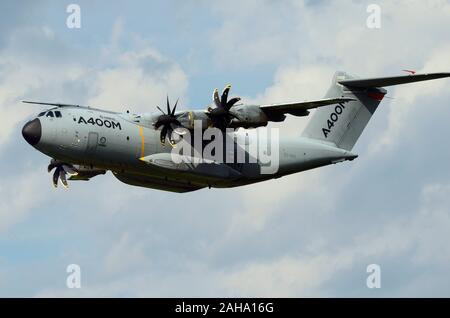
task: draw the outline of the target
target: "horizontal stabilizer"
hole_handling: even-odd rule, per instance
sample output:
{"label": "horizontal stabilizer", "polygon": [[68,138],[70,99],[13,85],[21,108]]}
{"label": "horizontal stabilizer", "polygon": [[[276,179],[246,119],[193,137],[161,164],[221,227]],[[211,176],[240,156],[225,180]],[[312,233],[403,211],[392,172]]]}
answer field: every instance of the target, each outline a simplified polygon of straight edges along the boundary
{"label": "horizontal stabilizer", "polygon": [[349,87],[361,88],[384,87],[403,84],[411,83],[415,82],[431,80],[443,78],[450,77],[450,73],[431,73],[429,74],[423,74],[407,75],[391,77],[372,78],[362,79],[352,79],[339,81],[339,84]]}

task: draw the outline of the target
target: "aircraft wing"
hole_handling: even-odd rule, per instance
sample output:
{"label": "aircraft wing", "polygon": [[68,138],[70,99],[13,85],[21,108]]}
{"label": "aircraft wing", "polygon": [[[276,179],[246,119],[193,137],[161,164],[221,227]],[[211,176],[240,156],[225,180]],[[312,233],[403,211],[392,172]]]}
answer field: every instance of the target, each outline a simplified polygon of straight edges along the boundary
{"label": "aircraft wing", "polygon": [[101,111],[113,114],[115,114],[118,112],[103,110],[105,109],[93,108],[95,107],[86,106],[75,104],[71,104],[55,103],[43,102],[31,101],[27,101],[23,100],[22,103],[32,104],[39,105],[51,106],[60,107],[69,107],[82,108],[94,110],[101,110]]}
{"label": "aircraft wing", "polygon": [[292,103],[276,104],[261,105],[260,107],[266,114],[269,118],[272,116],[277,116],[286,114],[290,114],[296,116],[307,116],[310,112],[307,110],[330,105],[342,103],[346,103],[355,99],[349,98],[327,98],[325,99],[316,100],[312,101],[296,102]]}
{"label": "aircraft wing", "polygon": [[83,106],[74,104],[70,104],[54,103],[41,102],[31,101],[25,101],[24,99],[23,103],[31,104],[44,105],[50,106],[63,107],[74,107],[89,108],[89,106]]}

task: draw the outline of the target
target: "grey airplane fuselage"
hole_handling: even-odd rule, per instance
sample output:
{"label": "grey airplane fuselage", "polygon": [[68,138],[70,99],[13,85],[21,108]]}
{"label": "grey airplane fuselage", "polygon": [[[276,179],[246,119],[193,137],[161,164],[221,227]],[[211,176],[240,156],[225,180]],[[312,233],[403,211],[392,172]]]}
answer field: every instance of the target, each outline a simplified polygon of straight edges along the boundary
{"label": "grey airplane fuselage", "polygon": [[[221,176],[199,174],[194,171],[179,171],[171,169],[166,169],[145,163],[142,158],[156,154],[170,153],[173,149],[168,142],[164,145],[160,143],[159,138],[160,131],[144,120],[142,116],[125,113],[118,113],[89,108],[77,107],[56,107],[48,110],[37,118],[41,126],[41,135],[38,143],[33,146],[44,154],[60,161],[103,169],[112,171],[119,180],[134,185],[181,192],[199,189],[205,187],[233,187],[262,181],[330,164],[353,159],[357,156],[328,144],[302,137],[285,139],[280,137],[279,146],[278,166],[274,173],[262,173],[260,163],[244,163],[236,165],[221,164],[231,168],[240,174],[222,178]],[[246,134],[244,129],[235,134],[244,134],[248,138],[247,143],[258,142],[253,140],[251,134]],[[48,116],[50,111],[54,117]]]}
{"label": "grey airplane fuselage", "polygon": [[[186,192],[208,187],[235,187],[281,177],[286,175],[357,158],[351,151],[387,92],[383,87],[433,80],[450,77],[450,73],[431,73],[372,78],[357,78],[339,70],[334,76],[324,99],[290,103],[262,105],[252,105],[236,104],[239,98],[226,99],[231,86],[226,86],[220,98],[216,88],[213,95],[215,107],[208,107],[206,111],[192,111],[176,112],[176,105],[171,109],[167,97],[167,113],[147,113],[138,115],[106,111],[98,109],[73,105],[23,101],[27,103],[57,106],[40,114],[23,127],[22,134],[27,142],[38,150],[52,158],[48,170],[54,169],[53,182],[56,187],[58,179],[67,187],[65,175],[70,174],[70,180],[86,180],[110,170],[121,181],[132,185],[177,192]],[[269,122],[282,122],[288,114],[294,116],[308,116],[311,109],[316,109],[304,130],[297,136],[288,136],[281,130],[272,136],[272,129],[261,143],[261,135],[245,128],[259,127],[257,132],[264,131]],[[194,141],[187,137],[189,146],[194,146],[193,152],[180,156],[173,152],[184,148],[186,132],[194,132]],[[214,138],[215,145],[210,147],[211,131],[205,127],[213,127],[220,132],[230,127],[242,127]],[[218,158],[205,156],[203,150],[214,148],[215,155],[219,149]],[[201,142],[196,146],[197,135],[195,122],[200,122]],[[256,160],[235,160],[244,153],[244,158],[253,158],[255,146],[257,150]],[[174,135],[184,135],[179,144],[175,144]],[[261,154],[261,147],[266,155],[270,152],[269,164]],[[234,147],[228,148],[229,133]],[[198,150],[203,161],[191,161],[197,159]],[[205,137],[207,131],[210,135]]]}

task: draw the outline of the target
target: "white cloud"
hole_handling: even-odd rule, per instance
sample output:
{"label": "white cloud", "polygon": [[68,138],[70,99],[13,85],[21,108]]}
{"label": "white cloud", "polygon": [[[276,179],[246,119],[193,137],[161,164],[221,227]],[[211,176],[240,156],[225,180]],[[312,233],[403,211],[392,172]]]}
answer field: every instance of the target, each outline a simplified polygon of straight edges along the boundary
{"label": "white cloud", "polygon": [[[339,247],[329,246],[318,247],[308,254],[302,255],[289,254],[280,259],[265,261],[254,261],[225,273],[222,278],[222,283],[232,296],[267,297],[283,297],[338,296],[338,294],[328,294],[330,289],[330,282],[334,278],[342,276],[347,277],[351,280],[352,273],[361,279],[359,289],[365,286],[365,266],[374,261],[379,262],[382,270],[389,270],[386,260],[397,257],[408,251],[413,251],[410,264],[414,266],[447,268],[450,263],[450,251],[447,243],[447,230],[450,225],[450,212],[448,208],[449,204],[450,184],[430,184],[423,187],[421,198],[421,206],[404,217],[393,217],[389,223],[380,228],[364,232],[364,228],[350,243]],[[407,286],[394,286],[386,280],[385,284],[394,287],[391,292],[398,290],[398,295],[420,295],[420,289],[412,290],[409,285],[425,280],[424,276],[413,277]],[[432,290],[426,290],[432,295]]]}
{"label": "white cloud", "polygon": [[109,251],[105,259],[105,268],[108,273],[114,273],[120,271],[128,271],[138,266],[139,268],[145,261],[146,263],[146,258],[142,244],[136,243],[139,241],[130,238],[130,233],[126,232],[121,235],[118,242],[113,245]]}
{"label": "white cloud", "polygon": [[26,219],[31,212],[33,208],[47,200],[47,196],[43,193],[35,190],[42,188],[42,174],[38,171],[26,170],[21,174],[15,175],[7,178],[3,176],[0,186],[0,233],[13,225]]}
{"label": "white cloud", "polygon": [[238,295],[242,297],[307,297],[316,293],[318,288],[323,284],[329,280],[332,275],[338,272],[349,268],[353,260],[350,255],[343,254],[330,255],[322,254],[320,255],[306,255],[302,257],[286,257],[282,259],[267,263],[260,263],[250,264],[242,269],[230,274],[224,278],[223,283],[234,295]]}
{"label": "white cloud", "polygon": [[[389,222],[369,224],[364,228],[350,231],[350,240],[336,245],[333,241],[338,241],[339,232],[328,229],[326,239],[328,243],[319,243],[321,233],[314,234],[306,241],[297,242],[308,246],[299,246],[278,257],[271,257],[269,252],[263,259],[250,257],[246,262],[231,262],[231,265],[214,267],[209,261],[208,252],[211,248],[223,252],[234,239],[226,236],[222,245],[214,244],[207,246],[204,254],[177,254],[179,267],[165,262],[158,266],[158,257],[165,257],[163,253],[150,249],[155,233],[146,232],[146,239],[143,232],[132,235],[126,232],[119,236],[117,242],[113,243],[105,258],[106,262],[95,270],[103,272],[96,279],[90,274],[91,281],[79,291],[72,291],[65,289],[46,289],[37,296],[117,296],[121,295],[146,296],[209,296],[214,295],[232,297],[323,297],[340,295],[339,286],[334,286],[336,280],[343,280],[345,285],[351,285],[358,295],[364,295],[366,274],[365,269],[368,264],[376,263],[381,265],[383,284],[384,288],[380,291],[385,295],[420,295],[420,289],[413,290],[412,286],[421,287],[420,283],[428,278],[434,280],[434,273],[422,272],[420,276],[410,277],[407,285],[398,285],[390,280],[389,272],[393,271],[389,264],[401,255],[411,255],[405,260],[411,268],[437,268],[446,269],[450,261],[449,257],[450,253],[446,244],[448,226],[450,226],[450,215],[448,210],[450,189],[450,184],[428,184],[423,187],[417,209],[406,215],[391,216]],[[248,237],[242,233],[235,233],[242,245]],[[341,229],[346,224],[334,224]],[[321,214],[324,219],[333,215]],[[433,290],[427,290],[428,295],[433,295]],[[306,191],[306,195],[315,191]],[[265,235],[260,232],[257,236]]]}
{"label": "white cloud", "polygon": [[[418,83],[402,86],[396,89],[395,94],[395,99],[391,102],[391,106],[389,110],[388,129],[384,131],[379,139],[371,145],[371,151],[379,151],[384,149],[388,146],[392,146],[402,136],[402,132],[412,133],[409,123],[419,121],[432,121],[433,116],[441,116],[443,105],[432,105],[435,103],[429,103],[426,107],[423,103],[434,100],[436,96],[450,98],[450,95],[446,89],[448,85],[448,80],[442,79],[438,80]],[[419,73],[446,72],[450,71],[450,62],[448,58],[450,55],[450,45],[443,45],[431,50],[422,69],[418,70]],[[423,113],[420,108],[427,107],[429,116],[425,118],[422,117]]]}
{"label": "white cloud", "polygon": [[156,105],[162,106],[169,92],[173,103],[175,98],[182,97],[186,93],[187,87],[187,77],[183,71],[179,66],[163,57],[157,52],[149,47],[140,51],[131,51],[121,54],[118,58],[116,66],[99,71],[94,81],[93,96],[88,100],[88,104],[93,105],[101,105],[111,110],[122,111],[129,109],[134,112],[151,112],[156,111]]}
{"label": "white cloud", "polygon": [[61,67],[61,61],[64,57],[56,58],[52,60],[41,59],[39,49],[32,53],[22,47],[24,45],[19,39],[26,43],[30,41],[39,43],[40,47],[46,44],[50,46],[49,51],[56,50],[66,50],[65,46],[59,42],[54,33],[48,26],[38,29],[27,28],[15,30],[7,47],[0,51],[0,67],[2,71],[0,78],[0,101],[2,113],[0,120],[0,147],[11,140],[11,133],[15,130],[20,129],[20,124],[40,109],[36,106],[22,104],[20,100],[27,100],[37,98],[49,99],[54,102],[63,95],[62,91],[65,84],[81,80],[85,76],[87,69],[75,63],[65,63]]}

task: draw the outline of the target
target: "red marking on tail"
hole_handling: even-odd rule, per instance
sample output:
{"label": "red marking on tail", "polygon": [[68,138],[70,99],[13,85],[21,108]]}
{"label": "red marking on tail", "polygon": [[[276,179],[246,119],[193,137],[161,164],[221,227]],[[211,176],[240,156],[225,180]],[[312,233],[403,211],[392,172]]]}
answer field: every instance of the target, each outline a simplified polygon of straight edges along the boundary
{"label": "red marking on tail", "polygon": [[382,101],[385,95],[384,93],[376,92],[369,92],[367,95],[368,97],[377,101]]}
{"label": "red marking on tail", "polygon": [[401,70],[403,71],[411,74],[412,75],[416,74],[416,71],[412,70]]}

